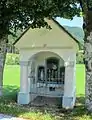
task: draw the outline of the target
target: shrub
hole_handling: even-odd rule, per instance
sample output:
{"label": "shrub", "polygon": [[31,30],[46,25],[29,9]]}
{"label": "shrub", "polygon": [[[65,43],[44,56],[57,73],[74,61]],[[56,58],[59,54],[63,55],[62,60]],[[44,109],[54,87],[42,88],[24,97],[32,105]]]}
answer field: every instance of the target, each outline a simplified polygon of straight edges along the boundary
{"label": "shrub", "polygon": [[8,53],[6,57],[6,64],[9,65],[18,65],[19,63],[19,54],[16,54]]}
{"label": "shrub", "polygon": [[76,63],[79,64],[84,64],[83,58],[84,60],[84,56],[83,51],[82,53],[81,51],[77,53],[76,58]]}

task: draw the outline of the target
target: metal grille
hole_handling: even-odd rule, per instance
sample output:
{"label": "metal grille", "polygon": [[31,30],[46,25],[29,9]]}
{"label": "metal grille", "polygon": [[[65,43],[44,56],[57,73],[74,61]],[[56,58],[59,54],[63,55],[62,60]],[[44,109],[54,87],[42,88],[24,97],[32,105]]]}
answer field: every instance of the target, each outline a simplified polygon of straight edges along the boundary
{"label": "metal grille", "polygon": [[[51,75],[51,72],[50,72],[47,77],[47,79],[45,79],[45,76],[37,75],[39,76],[37,81],[34,77],[30,79],[31,83],[30,85],[31,85],[30,89],[30,93],[35,94],[38,96],[44,96],[55,97],[59,97],[63,96],[64,88],[64,72],[60,73],[59,75],[57,72],[55,77],[53,74],[55,74],[54,71]],[[45,75],[45,74],[43,71],[44,75]],[[60,75],[60,77],[57,76]]]}
{"label": "metal grille", "polygon": [[[31,68],[30,69],[31,73],[29,73],[30,85],[30,93],[32,94],[36,94],[38,96],[44,96],[55,97],[59,97],[63,96],[64,88],[65,71],[65,68],[63,67],[59,67],[59,63],[58,63],[59,61],[58,60],[54,60],[54,61],[51,59],[49,59],[46,64],[48,65],[46,66],[38,66],[37,71],[35,69],[34,64],[31,64]],[[35,74],[36,71],[36,75]]]}
{"label": "metal grille", "polygon": [[45,72],[45,68],[42,66],[41,65],[38,69],[38,79],[37,77],[38,81],[37,79],[38,82],[50,83],[54,83],[61,84],[59,83],[64,84],[65,74],[65,68],[63,67],[60,68],[60,70],[47,69],[46,74]]}

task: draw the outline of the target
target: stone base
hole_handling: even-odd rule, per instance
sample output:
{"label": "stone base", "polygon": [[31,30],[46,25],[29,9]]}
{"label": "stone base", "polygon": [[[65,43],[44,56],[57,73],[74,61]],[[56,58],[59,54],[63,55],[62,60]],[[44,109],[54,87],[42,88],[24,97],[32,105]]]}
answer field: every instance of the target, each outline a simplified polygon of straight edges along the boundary
{"label": "stone base", "polygon": [[30,102],[30,94],[29,93],[25,93],[19,92],[18,95],[18,104],[29,104]]}
{"label": "stone base", "polygon": [[63,108],[68,109],[72,109],[74,107],[75,103],[75,97],[63,97],[62,106]]}

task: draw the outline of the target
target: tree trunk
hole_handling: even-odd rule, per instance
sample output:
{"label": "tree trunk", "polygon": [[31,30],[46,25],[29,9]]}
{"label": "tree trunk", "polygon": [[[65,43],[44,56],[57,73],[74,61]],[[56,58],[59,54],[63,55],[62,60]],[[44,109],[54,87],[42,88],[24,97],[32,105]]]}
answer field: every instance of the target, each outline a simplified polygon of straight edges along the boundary
{"label": "tree trunk", "polygon": [[6,41],[8,37],[6,36],[1,39],[0,40],[0,96],[2,96],[3,84],[3,74],[5,62],[6,56]]}
{"label": "tree trunk", "polygon": [[85,58],[84,61],[85,59],[86,72],[86,76],[85,91],[85,98],[86,96],[85,100],[86,106],[89,111],[92,111],[92,12],[90,11],[88,11],[86,15],[86,23],[85,36],[84,45],[84,49],[85,53],[84,51]]}

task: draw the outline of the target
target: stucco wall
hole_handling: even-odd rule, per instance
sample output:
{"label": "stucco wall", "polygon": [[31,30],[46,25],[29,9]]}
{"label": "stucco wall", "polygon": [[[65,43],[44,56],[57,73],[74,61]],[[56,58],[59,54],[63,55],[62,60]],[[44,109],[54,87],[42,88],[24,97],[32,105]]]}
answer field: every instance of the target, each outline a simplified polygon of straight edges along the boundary
{"label": "stucco wall", "polygon": [[36,66],[41,65],[45,65],[46,59],[50,57],[55,57],[59,59],[60,60],[59,63],[60,61],[60,66],[64,65],[64,62],[62,58],[61,58],[57,55],[53,53],[49,52],[42,52],[40,53],[39,53],[35,56]]}
{"label": "stucco wall", "polygon": [[[24,64],[21,65],[21,71],[20,91],[19,98],[20,102],[18,103],[21,103],[22,97],[26,98],[26,95],[24,95],[24,91],[27,94],[28,98],[25,102],[26,103],[30,102],[31,98],[29,98],[29,92],[36,91],[40,92],[39,94],[44,93],[44,95],[49,93],[50,96],[56,95],[61,97],[61,94],[63,94],[63,104],[66,108],[67,107],[66,103],[70,103],[67,105],[71,106],[72,102],[72,101],[75,97],[76,82],[75,78],[75,74],[76,66],[75,68],[76,60],[76,53],[78,50],[78,44],[74,41],[75,40],[66,33],[59,27],[54,23],[52,21],[48,21],[49,24],[51,25],[52,29],[50,30],[44,28],[40,29],[32,29],[30,28],[15,45],[20,51],[20,62]],[[30,82],[32,82],[28,77],[28,73],[30,65],[31,62],[31,64],[35,74],[35,78],[37,78],[37,66],[40,65],[44,65],[45,63],[45,59],[48,57],[58,57],[60,60],[60,65],[64,65],[65,67],[65,83],[64,85],[59,87],[58,85],[55,90],[56,91],[49,91],[49,84],[45,89],[43,88],[45,87],[36,89],[36,85],[38,84],[34,84],[33,89],[32,87],[33,83]],[[54,83],[53,85],[50,86],[54,86]],[[72,63],[73,65],[70,64]],[[23,91],[23,96],[22,94]],[[26,67],[23,67],[24,66]],[[26,87],[23,87],[24,86]]]}
{"label": "stucco wall", "polygon": [[34,48],[41,47],[39,48],[50,47],[56,47],[60,48],[58,47],[65,48],[63,47],[68,48],[72,48],[76,50],[78,50],[78,45],[72,37],[71,37],[62,29],[56,24],[53,21],[49,20],[48,19],[49,26],[50,24],[52,28],[51,30],[44,28],[39,29],[39,28],[32,29],[30,28],[20,39],[15,45],[17,48]]}
{"label": "stucco wall", "polygon": [[[75,68],[76,62],[76,52],[72,49],[54,49],[56,48],[50,49],[39,49],[37,48],[33,49],[29,48],[31,49],[21,49],[20,52],[20,62],[23,62],[23,64],[25,60],[26,63],[30,63],[34,66],[34,70],[36,70],[35,67],[36,65],[37,67],[38,63],[40,64],[44,64],[43,59],[44,58],[51,56],[55,56],[59,58],[64,60],[65,72],[65,84],[62,86],[61,87],[57,86],[55,90],[56,91],[49,91],[49,88],[50,86],[45,86],[47,87],[46,89],[42,88],[40,88],[36,89],[36,85],[38,84],[34,84],[33,88],[32,89],[32,84],[30,80],[28,78],[29,83],[25,85],[29,87],[28,89],[30,93],[31,92],[34,91],[35,94],[38,90],[39,94],[37,95],[45,95],[47,92],[47,96],[56,96],[58,97],[62,95],[63,95],[64,99],[73,98],[75,99],[75,93],[76,85],[75,74],[76,66]],[[23,80],[21,78],[21,84],[19,85],[23,86],[24,84]],[[29,66],[25,66],[26,68],[30,66],[30,64],[27,65]],[[23,68],[21,65],[21,71],[23,71],[22,68]],[[25,75],[25,73],[22,74],[19,76],[23,76],[23,74]],[[72,66],[69,64],[73,63],[73,66]],[[25,79],[25,84],[27,80],[27,79]],[[55,86],[54,84],[52,85],[51,86]],[[36,76],[36,75],[35,73],[35,78]],[[37,64],[36,62],[37,60]],[[36,71],[34,72],[36,73]],[[27,74],[26,77],[27,78]],[[32,92],[31,94],[33,94]],[[33,61],[33,64],[32,62]],[[61,63],[62,65],[62,62]],[[48,94],[49,92],[49,95]]]}
{"label": "stucco wall", "polygon": [[[76,53],[74,51],[70,50],[56,50],[54,49],[48,52],[48,50],[44,51],[46,50],[41,51],[40,49],[39,53],[37,49],[34,50],[28,49],[20,52],[23,52],[21,59],[23,61],[27,60],[28,61],[33,63],[31,63],[35,70],[34,69],[35,76],[34,74],[35,78],[35,81],[37,81],[37,67],[40,65],[45,65],[45,60],[49,57],[56,57],[60,59],[60,66],[64,65],[65,67],[67,63],[71,61],[75,62],[73,63],[76,64]],[[75,76],[74,71],[75,73],[75,67],[69,71],[68,72],[69,73],[65,73],[66,77],[65,80],[66,80],[65,82],[66,86],[57,87],[54,92],[49,91],[49,88],[50,86],[48,86],[45,88],[36,88],[37,86],[37,84],[32,84],[34,83],[36,82],[34,82],[30,83],[30,86],[29,91],[32,92],[36,93],[37,91],[40,94],[46,95],[45,94],[60,96],[61,94],[64,95],[64,89],[65,91],[65,95],[73,96],[72,95],[74,94],[75,90]],[[71,78],[72,74],[74,77]],[[55,84],[51,85],[52,86],[56,86],[54,85]],[[51,52],[54,51],[55,51],[55,53]],[[67,69],[65,70],[67,71]]]}
{"label": "stucco wall", "polygon": [[33,49],[29,48],[31,49],[27,49],[23,48],[25,49],[20,49],[20,61],[30,61],[31,58],[35,55],[42,52],[43,53],[48,52],[53,53],[59,56],[65,61],[72,61],[76,59],[76,51],[75,51],[72,49],[54,49],[56,48],[50,49],[39,49],[37,48]]}

